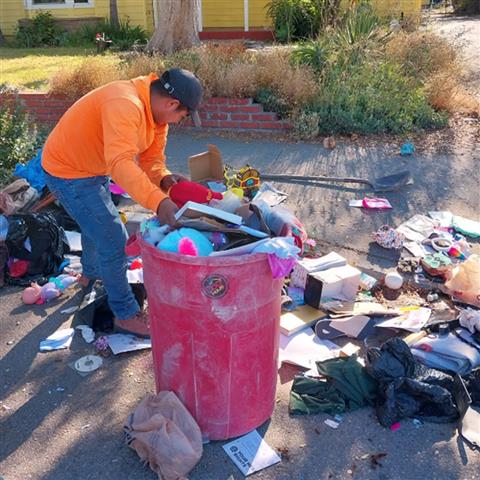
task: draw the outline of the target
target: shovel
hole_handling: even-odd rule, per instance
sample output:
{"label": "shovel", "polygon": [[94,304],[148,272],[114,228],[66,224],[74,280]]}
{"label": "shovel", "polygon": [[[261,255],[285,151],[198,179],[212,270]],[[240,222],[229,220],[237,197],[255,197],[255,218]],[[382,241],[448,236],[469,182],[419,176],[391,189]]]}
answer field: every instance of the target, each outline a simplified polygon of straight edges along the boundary
{"label": "shovel", "polygon": [[363,184],[369,186],[373,191],[382,192],[395,191],[407,185],[413,184],[413,179],[409,171],[403,171],[394,174],[378,178],[372,181],[360,178],[350,177],[338,177],[316,176],[289,175],[283,174],[261,174],[261,179],[282,182],[323,182],[350,183]]}

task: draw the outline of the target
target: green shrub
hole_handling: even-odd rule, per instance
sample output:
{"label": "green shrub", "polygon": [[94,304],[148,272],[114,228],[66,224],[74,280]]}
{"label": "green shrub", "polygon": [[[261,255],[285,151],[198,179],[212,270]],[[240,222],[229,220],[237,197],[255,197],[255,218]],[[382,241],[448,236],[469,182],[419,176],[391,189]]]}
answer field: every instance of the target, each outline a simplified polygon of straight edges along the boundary
{"label": "green shrub", "polygon": [[56,23],[54,18],[50,12],[46,11],[47,12],[39,12],[33,19],[25,21],[17,27],[15,36],[17,45],[23,47],[32,48],[50,46],[58,46],[61,42],[64,36],[64,32]]}
{"label": "green shrub", "polygon": [[270,112],[274,112],[278,114],[280,118],[285,118],[289,112],[291,108],[286,101],[277,94],[270,88],[260,88],[255,97],[255,101],[262,104],[266,110]]}
{"label": "green shrub", "polygon": [[423,88],[404,75],[399,65],[383,60],[376,62],[367,62],[347,68],[336,67],[329,70],[324,79],[320,93],[311,109],[319,114],[320,131],[327,133],[392,133],[397,134],[424,129],[446,126],[447,115],[435,111],[429,104],[427,96]]}
{"label": "green shrub", "polygon": [[275,38],[281,42],[288,42],[301,39],[314,38],[329,25],[334,25],[340,15],[340,0],[271,0],[267,5],[267,14],[271,19],[274,26]]}
{"label": "green shrub", "polygon": [[5,184],[9,179],[15,166],[19,162],[26,162],[32,158],[36,149],[40,146],[43,137],[38,131],[36,126],[27,115],[15,91],[3,85],[0,85],[0,185]]}
{"label": "green shrub", "polygon": [[112,48],[121,51],[128,50],[138,45],[145,45],[148,40],[148,36],[145,30],[140,26],[130,24],[128,17],[125,21],[121,21],[118,26],[114,25],[110,20],[105,19],[94,25],[85,25],[76,31],[67,34],[61,44],[68,46],[86,46],[95,45],[95,39],[97,33],[105,34],[105,38],[112,41]]}
{"label": "green shrub", "polygon": [[320,124],[321,120],[319,112],[304,110],[293,116],[292,120],[293,130],[294,136],[299,139],[306,140],[310,140],[314,139],[319,136],[320,130]]}

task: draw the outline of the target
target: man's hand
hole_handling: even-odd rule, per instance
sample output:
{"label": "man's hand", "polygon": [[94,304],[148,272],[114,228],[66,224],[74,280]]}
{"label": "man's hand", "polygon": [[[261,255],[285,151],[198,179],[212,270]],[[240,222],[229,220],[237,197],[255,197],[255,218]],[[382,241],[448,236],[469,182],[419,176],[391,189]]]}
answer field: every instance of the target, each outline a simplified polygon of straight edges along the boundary
{"label": "man's hand", "polygon": [[171,174],[167,175],[161,180],[160,187],[166,192],[175,184],[184,181],[190,181],[186,177],[180,174]]}
{"label": "man's hand", "polygon": [[168,198],[164,198],[166,199],[162,200],[157,209],[157,217],[161,225],[169,224],[172,228],[176,224],[177,220],[175,219],[175,215],[178,210],[178,208],[174,202]]}

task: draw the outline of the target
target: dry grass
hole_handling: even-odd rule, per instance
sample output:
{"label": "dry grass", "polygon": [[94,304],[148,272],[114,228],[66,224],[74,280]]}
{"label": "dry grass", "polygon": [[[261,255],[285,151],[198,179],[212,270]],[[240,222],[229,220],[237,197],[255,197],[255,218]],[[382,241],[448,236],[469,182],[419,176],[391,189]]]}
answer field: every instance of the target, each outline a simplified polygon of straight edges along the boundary
{"label": "dry grass", "polygon": [[470,93],[459,83],[458,78],[447,71],[441,71],[432,76],[426,83],[426,89],[430,103],[436,110],[445,110],[451,113],[472,114],[480,114],[480,103],[477,98]]}
{"label": "dry grass", "polygon": [[463,74],[456,50],[449,42],[441,37],[430,32],[415,31],[411,33],[399,32],[387,45],[387,55],[402,65],[406,74],[425,84],[430,103],[435,109],[447,111],[451,113],[478,113],[480,109],[479,101],[462,86]]}
{"label": "dry grass", "polygon": [[457,59],[457,54],[455,48],[444,39],[430,32],[423,32],[417,31],[412,33],[399,32],[387,45],[387,56],[393,58],[402,65],[407,73],[423,80],[440,71],[448,71],[452,73],[459,73],[460,69]]}
{"label": "dry grass", "polygon": [[49,92],[53,94],[63,95],[69,98],[75,99],[79,98],[90,91],[102,85],[121,78],[120,72],[116,61],[108,61],[106,57],[88,57],[77,67],[73,69],[64,68],[55,74],[51,80]]}
{"label": "dry grass", "polygon": [[120,74],[122,78],[129,79],[149,74],[153,72],[162,72],[166,69],[164,59],[158,56],[141,54],[133,54],[132,56],[126,57],[120,66]]}
{"label": "dry grass", "polygon": [[307,66],[298,67],[290,62],[290,51],[286,49],[272,49],[262,52],[249,52],[240,44],[213,45],[208,44],[198,48],[177,53],[169,57],[164,57],[141,54],[137,54],[126,57],[119,65],[104,61],[105,57],[93,57],[86,60],[79,66],[73,69],[60,71],[52,79],[50,85],[50,93],[66,95],[72,98],[78,98],[92,89],[116,79],[126,79],[154,72],[161,72],[165,69],[174,66],[191,70],[202,80],[206,97],[218,96],[243,98],[255,96],[261,88],[270,88],[294,110],[307,104],[319,87],[313,71]]}

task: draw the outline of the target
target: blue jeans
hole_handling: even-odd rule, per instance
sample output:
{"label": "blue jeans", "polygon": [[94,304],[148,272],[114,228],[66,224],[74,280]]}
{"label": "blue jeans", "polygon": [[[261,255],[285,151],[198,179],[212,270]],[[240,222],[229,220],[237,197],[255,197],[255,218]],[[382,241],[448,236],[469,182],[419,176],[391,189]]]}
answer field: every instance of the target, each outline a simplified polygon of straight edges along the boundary
{"label": "blue jeans", "polygon": [[59,201],[68,213],[78,224],[81,230],[83,275],[92,279],[101,279],[108,295],[108,303],[116,318],[122,320],[132,317],[140,310],[127,279],[127,258],[124,250],[127,238],[127,232],[111,199],[108,177],[102,176],[77,179],[65,179],[52,176],[45,172],[47,185],[51,192]]}

